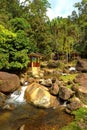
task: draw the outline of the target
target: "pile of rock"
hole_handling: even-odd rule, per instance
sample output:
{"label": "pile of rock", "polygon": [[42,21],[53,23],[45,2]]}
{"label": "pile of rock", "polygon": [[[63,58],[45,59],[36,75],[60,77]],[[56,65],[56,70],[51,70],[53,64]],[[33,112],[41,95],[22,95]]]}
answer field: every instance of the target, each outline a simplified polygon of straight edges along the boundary
{"label": "pile of rock", "polygon": [[6,93],[11,92],[12,92],[20,87],[20,82],[19,78],[16,74],[12,74],[5,72],[0,72],[0,92]]}
{"label": "pile of rock", "polygon": [[5,104],[5,100],[6,100],[8,96],[8,92],[10,94],[11,93],[15,91],[15,90],[20,88],[20,82],[19,78],[16,74],[12,74],[5,72],[0,72],[0,107],[3,107]]}
{"label": "pile of rock", "polygon": [[79,108],[83,105],[81,101],[75,96],[75,91],[71,90],[72,89],[65,87],[67,86],[61,86],[60,80],[59,82],[54,78],[51,79],[41,79],[40,78],[39,83],[35,83],[35,82],[30,84],[27,88],[25,92],[25,97],[27,102],[31,103],[36,106],[39,107],[47,108],[52,107],[58,107],[56,106],[60,105],[60,101],[62,101],[62,103],[67,102],[65,107],[67,112],[70,113],[70,112]]}
{"label": "pile of rock", "polygon": [[[67,112],[70,112],[79,108],[84,105],[83,104],[83,103],[87,105],[87,74],[79,74],[81,75],[77,76],[76,81],[75,79],[73,85],[72,82],[67,82],[72,84],[72,88],[71,89],[66,87],[67,85],[60,80],[54,77],[43,79],[45,78],[37,79],[32,78],[34,77],[29,77],[28,80],[29,86],[27,83],[27,87],[25,91],[24,97],[28,103],[32,103],[34,106],[43,108],[56,107],[57,107],[62,104],[61,103],[60,101],[62,101],[62,103],[66,102],[66,103],[65,107]],[[5,72],[0,72],[0,106],[4,106],[5,101],[7,97],[7,93],[11,93],[15,91],[16,90],[20,89],[20,80],[18,76],[14,74],[10,74]],[[79,87],[78,85],[79,83]]]}
{"label": "pile of rock", "polygon": [[83,59],[79,58],[78,59],[76,66],[77,71],[83,72],[87,73],[87,59]]}

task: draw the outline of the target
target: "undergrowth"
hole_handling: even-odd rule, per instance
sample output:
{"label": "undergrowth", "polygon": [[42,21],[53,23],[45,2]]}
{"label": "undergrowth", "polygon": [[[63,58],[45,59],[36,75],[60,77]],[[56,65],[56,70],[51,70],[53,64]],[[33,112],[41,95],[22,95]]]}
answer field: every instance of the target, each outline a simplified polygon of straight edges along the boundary
{"label": "undergrowth", "polygon": [[69,124],[69,125],[62,128],[61,130],[87,130],[87,108],[81,108],[77,110],[72,112],[73,115],[75,115],[75,120]]}

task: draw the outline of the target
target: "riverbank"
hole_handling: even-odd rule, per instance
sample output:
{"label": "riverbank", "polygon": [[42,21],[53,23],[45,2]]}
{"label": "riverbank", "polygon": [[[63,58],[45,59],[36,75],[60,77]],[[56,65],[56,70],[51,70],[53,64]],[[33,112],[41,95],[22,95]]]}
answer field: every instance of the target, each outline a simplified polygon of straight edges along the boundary
{"label": "riverbank", "polygon": [[[67,130],[77,130],[77,128],[81,129],[81,123],[86,122],[86,118],[82,119],[81,117],[82,120],[78,122],[76,118],[77,114],[72,112],[77,111],[79,117],[80,112],[78,112],[81,108],[82,110],[82,115],[84,115],[84,117],[86,117],[86,113],[84,113],[86,105],[83,103],[87,103],[85,98],[86,92],[87,73],[76,72],[78,71],[73,67],[67,67],[61,66],[60,68],[41,68],[39,77],[35,77],[30,74],[32,73],[27,72],[20,77],[20,79],[21,85],[25,85],[24,86],[20,86],[15,92],[14,90],[15,86],[15,82],[12,90],[7,83],[7,89],[3,89],[3,91],[14,91],[9,93],[5,95],[1,95],[2,100],[1,101],[1,108],[0,115],[1,113],[0,120],[0,129],[3,130],[35,130],[48,130],[52,128],[52,130],[62,130],[63,127]],[[58,100],[57,101],[58,105],[56,104],[54,99],[53,102],[50,97],[55,97],[53,98]],[[72,121],[76,121],[74,123],[74,129],[73,128]],[[85,126],[82,128],[86,128],[86,125],[82,125]],[[4,96],[8,96],[9,98],[5,97],[5,99]],[[70,126],[68,127],[65,128],[65,126]],[[79,88],[84,88],[85,89],[81,89]],[[21,90],[25,90],[25,92],[23,91]],[[83,94],[79,94],[79,93],[79,92]],[[77,96],[80,95],[82,96]],[[55,107],[54,104],[56,105]]]}

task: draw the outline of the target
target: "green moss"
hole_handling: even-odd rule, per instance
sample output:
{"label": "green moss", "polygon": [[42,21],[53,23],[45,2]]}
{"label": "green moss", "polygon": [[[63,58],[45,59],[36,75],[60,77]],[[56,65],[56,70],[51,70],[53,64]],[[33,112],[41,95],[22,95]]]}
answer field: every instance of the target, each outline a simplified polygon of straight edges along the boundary
{"label": "green moss", "polygon": [[75,122],[73,122],[68,126],[66,126],[61,129],[62,130],[81,130]]}
{"label": "green moss", "polygon": [[60,78],[62,80],[65,82],[72,81],[76,78],[77,74],[69,74],[65,75],[61,75]]}
{"label": "green moss", "polygon": [[81,119],[85,120],[86,119],[87,121],[87,108],[81,108],[76,111],[73,111],[72,114],[73,114],[77,117],[75,117],[76,121],[80,120]]}
{"label": "green moss", "polygon": [[[81,108],[77,110],[72,112],[73,115],[75,115],[75,119],[74,122],[70,123],[69,125],[62,128],[61,130],[86,130],[86,127],[85,126],[87,126],[87,108]],[[84,123],[84,126],[83,128],[78,125],[78,121],[80,123]]]}
{"label": "green moss", "polygon": [[72,84],[68,85],[66,87],[71,89],[72,88]]}

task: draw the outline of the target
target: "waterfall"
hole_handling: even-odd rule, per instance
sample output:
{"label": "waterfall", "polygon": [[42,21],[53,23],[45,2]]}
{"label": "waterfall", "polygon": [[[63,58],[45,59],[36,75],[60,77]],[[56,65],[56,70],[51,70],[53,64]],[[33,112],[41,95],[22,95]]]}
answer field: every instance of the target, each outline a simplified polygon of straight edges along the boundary
{"label": "waterfall", "polygon": [[20,104],[26,103],[26,100],[24,98],[24,94],[27,87],[28,86],[22,86],[20,91],[16,90],[18,91],[14,91],[6,101],[6,103]]}

